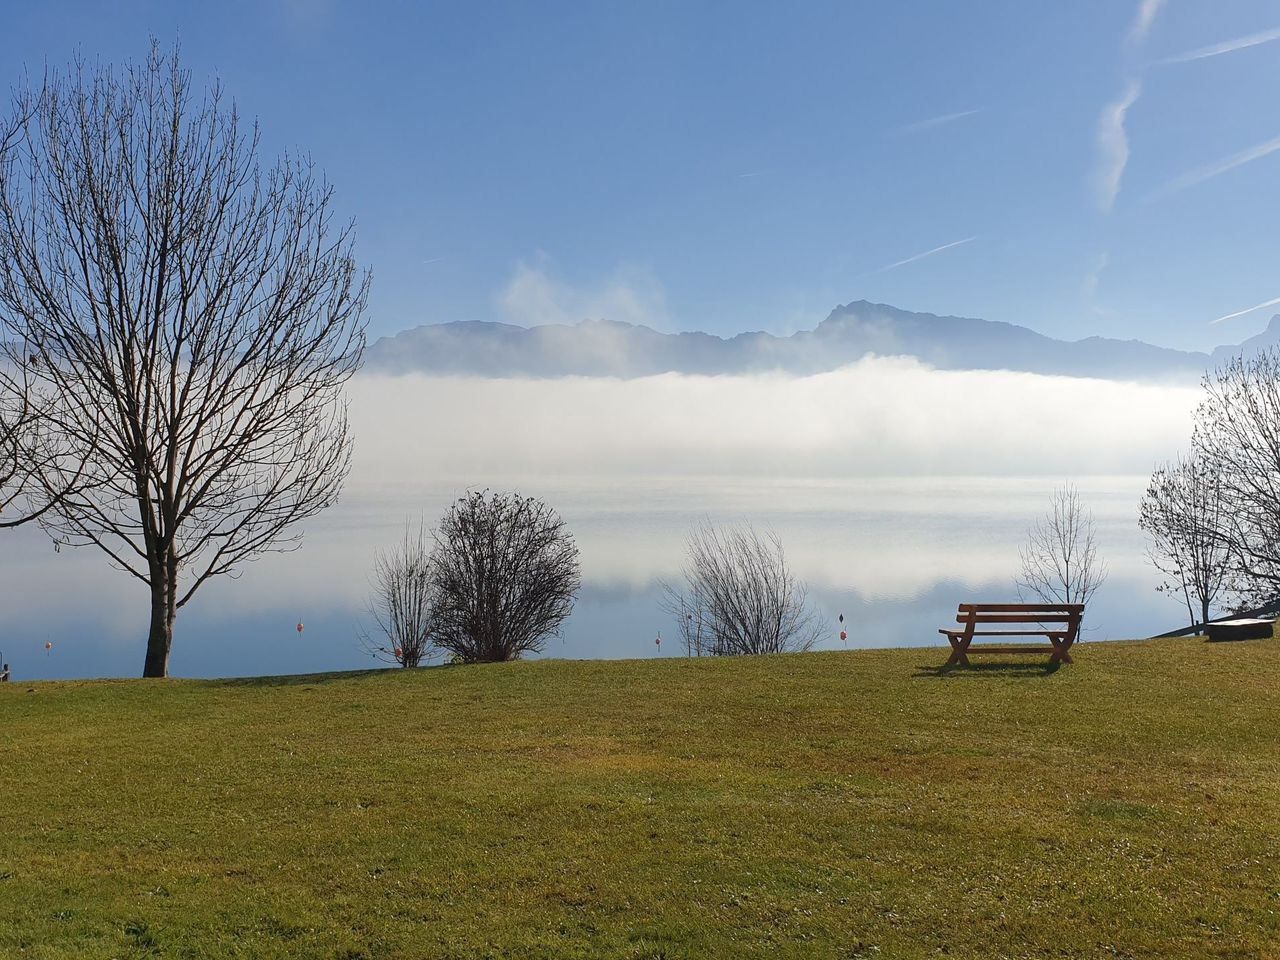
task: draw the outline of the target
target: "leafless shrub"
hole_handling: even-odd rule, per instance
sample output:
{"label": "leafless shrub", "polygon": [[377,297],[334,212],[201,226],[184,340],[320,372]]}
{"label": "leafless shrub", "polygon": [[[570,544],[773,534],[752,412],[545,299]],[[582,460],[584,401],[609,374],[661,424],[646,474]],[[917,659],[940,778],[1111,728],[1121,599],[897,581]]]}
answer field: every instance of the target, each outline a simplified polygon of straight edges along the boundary
{"label": "leafless shrub", "polygon": [[334,503],[349,467],[351,443],[342,391],[362,359],[367,283],[352,257],[352,229],[332,224],[331,189],[307,162],[286,158],[264,172],[258,165],[258,130],[244,127],[216,85],[199,94],[173,55],[154,49],[145,63],[117,70],[80,64],[16,95],[17,136],[0,161],[0,319],[11,365],[24,362],[43,427],[58,446],[35,476],[44,498],[59,498],[41,519],[57,543],[95,546],[150,589],[152,613],[143,676],[166,675],[177,612],[208,578],[234,572],[264,551],[291,549],[299,540],[289,529]]}
{"label": "leafless shrub", "polygon": [[1098,556],[1092,511],[1083,504],[1074,485],[1069,483],[1053,490],[1049,512],[1030,527],[1026,544],[1020,551],[1021,569],[1016,581],[1019,595],[1027,603],[1029,597],[1043,603],[1087,603],[1106,578],[1106,565]]}
{"label": "leafless shrub", "polygon": [[546,638],[557,635],[564,620],[570,615],[581,580],[577,546],[559,515],[540,499],[482,491],[463,496],[444,514],[438,529],[431,564],[436,645],[465,663],[507,661],[544,650]]}
{"label": "leafless shrub", "polygon": [[1233,552],[1226,531],[1229,524],[1220,470],[1201,456],[1193,456],[1157,468],[1153,473],[1140,507],[1139,526],[1150,538],[1149,558],[1165,579],[1157,589],[1183,598],[1192,626],[1208,621],[1211,606],[1226,586],[1232,570]]}
{"label": "leafless shrub", "polygon": [[373,592],[368,609],[375,628],[361,635],[361,646],[374,658],[408,667],[418,667],[430,655],[433,624],[430,565],[431,547],[427,530],[420,524],[416,531],[406,526],[401,542],[391,549],[378,551],[375,557],[373,576]]}
{"label": "leafless shrub", "polygon": [[716,528],[708,522],[693,529],[687,542],[687,564],[682,585],[663,584],[665,610],[677,620],[688,655],[731,655],[775,653],[809,650],[821,635],[821,623],[807,603],[807,587],[790,571],[780,539],[772,532],[762,536],[751,526]]}

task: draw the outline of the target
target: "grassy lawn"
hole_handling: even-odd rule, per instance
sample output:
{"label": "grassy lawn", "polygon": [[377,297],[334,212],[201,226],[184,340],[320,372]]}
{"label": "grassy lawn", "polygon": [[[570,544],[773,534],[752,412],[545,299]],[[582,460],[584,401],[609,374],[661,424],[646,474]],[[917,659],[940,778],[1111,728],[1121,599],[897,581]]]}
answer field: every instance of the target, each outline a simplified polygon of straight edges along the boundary
{"label": "grassy lawn", "polygon": [[1077,646],[1076,664],[1050,674],[1038,665],[986,666],[938,677],[941,650],[892,650],[713,661],[557,662],[232,681],[17,682],[0,687],[0,955],[28,957],[1280,957],[1280,754],[1280,640],[1215,645],[1176,640]]}

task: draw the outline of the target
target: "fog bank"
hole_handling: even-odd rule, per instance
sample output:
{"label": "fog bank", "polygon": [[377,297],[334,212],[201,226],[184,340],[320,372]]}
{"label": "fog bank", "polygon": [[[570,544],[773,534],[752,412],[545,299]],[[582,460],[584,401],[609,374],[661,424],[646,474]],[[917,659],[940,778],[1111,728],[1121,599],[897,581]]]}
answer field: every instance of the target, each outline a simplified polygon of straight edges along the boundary
{"label": "fog bank", "polygon": [[1041,475],[1138,474],[1187,445],[1197,388],[984,371],[938,371],[905,358],[872,358],[834,372],[808,376],[707,377],[672,374],[629,380],[602,378],[506,379],[363,376],[353,382],[351,411],[358,440],[355,481],[446,475],[484,484],[503,474],[764,475],[784,476]]}

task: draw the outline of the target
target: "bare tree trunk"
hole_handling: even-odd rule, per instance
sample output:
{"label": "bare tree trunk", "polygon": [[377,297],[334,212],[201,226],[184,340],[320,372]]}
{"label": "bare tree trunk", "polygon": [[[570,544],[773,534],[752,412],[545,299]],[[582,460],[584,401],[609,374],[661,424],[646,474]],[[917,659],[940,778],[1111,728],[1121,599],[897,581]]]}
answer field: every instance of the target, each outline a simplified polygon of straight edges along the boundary
{"label": "bare tree trunk", "polygon": [[176,617],[177,597],[176,557],[171,552],[163,561],[153,565],[151,581],[151,619],[143,674],[143,678],[162,678],[168,676],[168,666],[173,637],[173,630]]}

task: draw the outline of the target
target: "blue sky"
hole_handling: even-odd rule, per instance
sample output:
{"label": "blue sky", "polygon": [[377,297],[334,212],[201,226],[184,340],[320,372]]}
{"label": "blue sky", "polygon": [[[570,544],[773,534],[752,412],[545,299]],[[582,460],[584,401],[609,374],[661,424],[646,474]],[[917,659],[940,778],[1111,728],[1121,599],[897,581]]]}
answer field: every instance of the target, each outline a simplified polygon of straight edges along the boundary
{"label": "blue sky", "polygon": [[397,3],[285,0],[237,3],[10,3],[0,35],[0,73],[7,81],[67,61],[75,50],[110,61],[144,56],[149,35],[180,39],[185,61],[199,80],[217,75],[245,113],[260,118],[267,150],[308,150],[336,185],[341,211],[357,219],[360,255],[374,269],[373,334],[459,318],[536,322],[604,315],[674,329],[789,331],[818,323],[836,303],[865,298],[913,309],[1017,322],[1062,337],[1104,334],[1196,349],[1239,340],[1258,331],[1274,309],[1211,321],[1280,296],[1276,230],[1280,191],[1280,3],[1257,0],[1079,0],[1075,2],[605,3]]}

